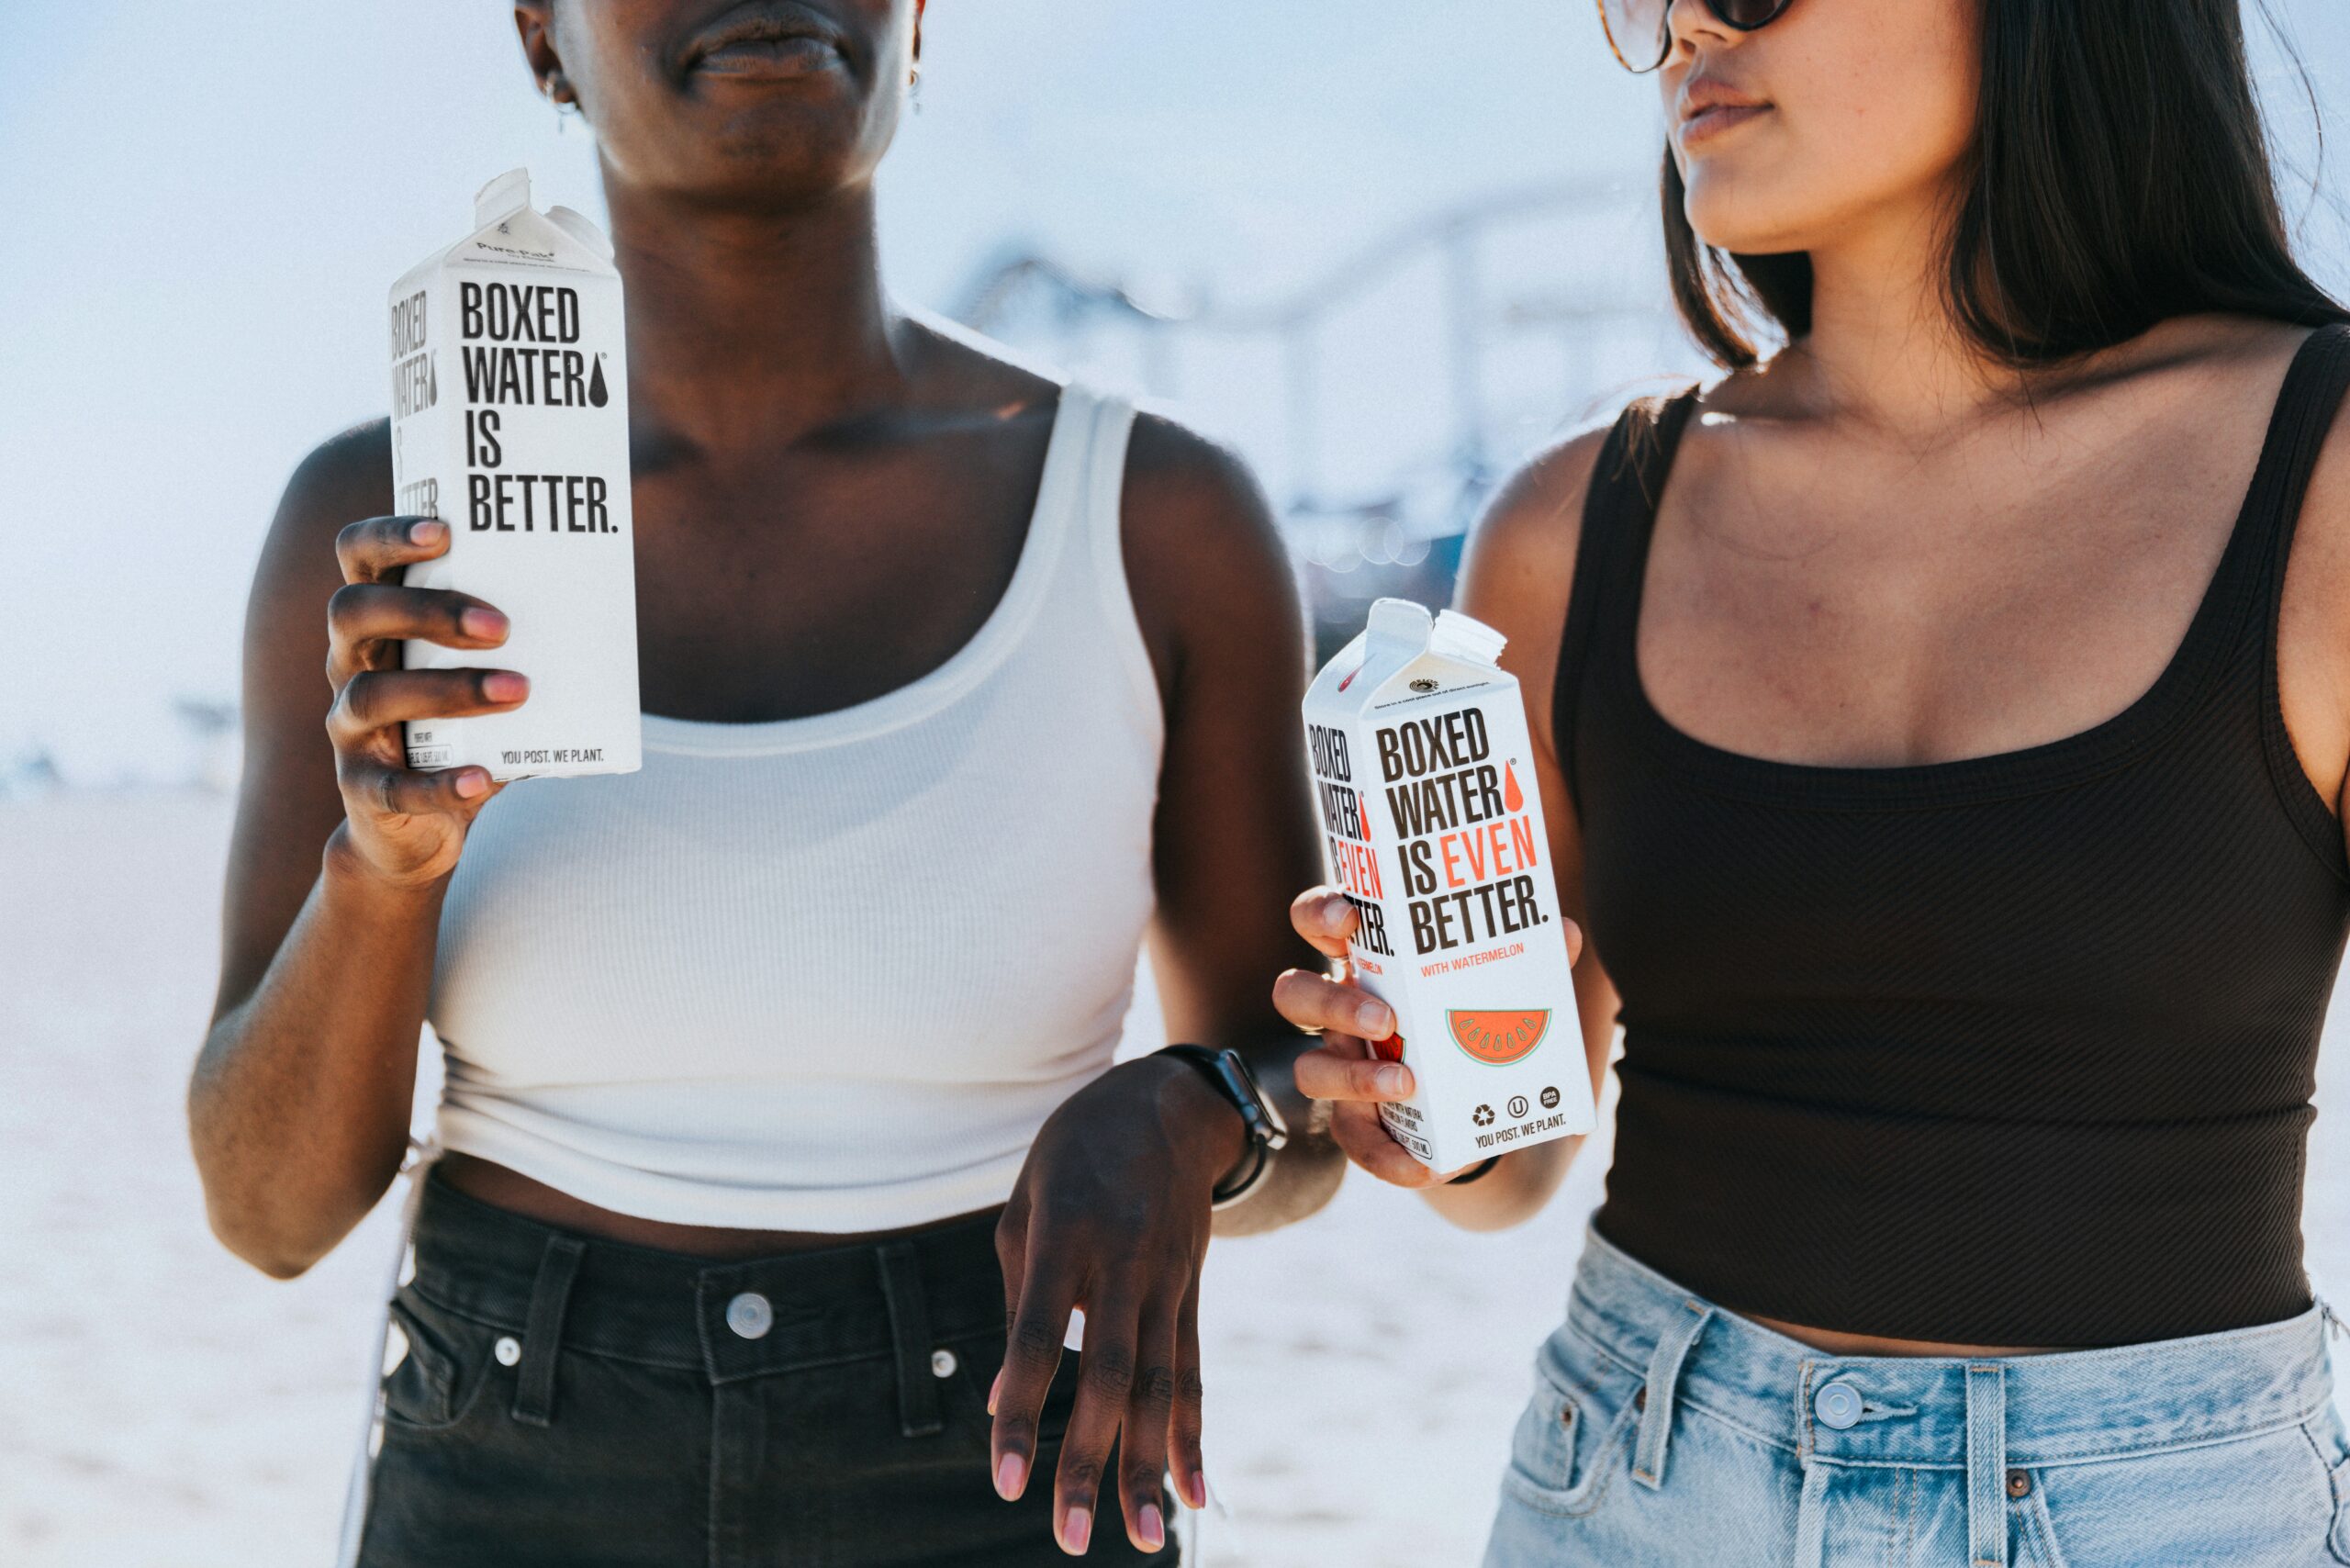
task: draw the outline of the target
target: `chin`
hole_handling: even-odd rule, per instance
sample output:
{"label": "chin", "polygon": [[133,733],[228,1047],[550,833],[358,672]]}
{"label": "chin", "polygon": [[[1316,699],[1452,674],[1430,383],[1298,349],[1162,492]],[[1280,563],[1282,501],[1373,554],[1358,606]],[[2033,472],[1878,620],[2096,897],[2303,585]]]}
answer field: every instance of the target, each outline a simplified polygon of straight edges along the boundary
{"label": "chin", "polygon": [[800,106],[768,104],[730,114],[710,130],[688,182],[710,193],[789,198],[816,196],[855,182],[868,163],[865,127]]}
{"label": "chin", "polygon": [[1802,221],[1807,204],[1795,198],[1794,193],[1771,188],[1776,182],[1740,177],[1725,169],[1709,168],[1701,160],[1684,169],[1684,212],[1694,233],[1707,245],[1733,254],[1773,254],[1811,249],[1805,236],[1818,226]]}

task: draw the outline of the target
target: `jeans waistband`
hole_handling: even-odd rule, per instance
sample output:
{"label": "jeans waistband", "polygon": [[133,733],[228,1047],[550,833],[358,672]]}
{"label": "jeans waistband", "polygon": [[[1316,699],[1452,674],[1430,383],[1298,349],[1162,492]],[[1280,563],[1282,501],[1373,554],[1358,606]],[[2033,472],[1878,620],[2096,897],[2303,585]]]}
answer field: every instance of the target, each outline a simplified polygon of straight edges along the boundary
{"label": "jeans waistband", "polygon": [[1839,1357],[1813,1349],[1695,1296],[1591,1232],[1569,1303],[1567,1327],[1636,1374],[1669,1361],[1674,1384],[1665,1397],[1707,1412],[1768,1441],[1827,1463],[1970,1469],[1970,1403],[1979,1449],[1986,1414],[1997,1410],[2006,1465],[2032,1468],[2121,1458],[2217,1442],[2300,1424],[2332,1397],[2322,1306],[2277,1323],[2185,1338],[2114,1348],[2002,1358]]}
{"label": "jeans waistband", "polygon": [[[506,1211],[456,1191],[435,1170],[426,1176],[415,1230],[413,1290],[446,1310],[516,1334],[554,1329],[564,1348],[655,1365],[704,1370],[714,1383],[856,1361],[920,1355],[924,1383],[933,1345],[1003,1332],[1005,1307],[992,1214],[878,1242],[725,1262],[587,1237]],[[550,1306],[550,1277],[560,1300]]]}

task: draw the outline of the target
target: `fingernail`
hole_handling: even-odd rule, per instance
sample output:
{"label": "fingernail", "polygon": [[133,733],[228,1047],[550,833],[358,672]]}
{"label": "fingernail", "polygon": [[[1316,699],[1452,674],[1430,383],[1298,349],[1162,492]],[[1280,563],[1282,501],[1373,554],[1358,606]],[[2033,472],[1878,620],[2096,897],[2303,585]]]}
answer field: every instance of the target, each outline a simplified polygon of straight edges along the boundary
{"label": "fingernail", "polygon": [[999,1462],[995,1477],[995,1484],[1000,1496],[1008,1501],[1016,1499],[1023,1492],[1026,1473],[1026,1464],[1024,1457],[1015,1452],[1007,1452]]}
{"label": "fingernail", "polygon": [[1362,1034],[1369,1037],[1382,1038],[1393,1030],[1393,1014],[1386,1004],[1376,1000],[1370,1000],[1360,1004],[1357,1013],[1358,1025]]}
{"label": "fingernail", "polygon": [[1061,1533],[1061,1545],[1069,1555],[1080,1555],[1085,1552],[1090,1541],[1091,1517],[1090,1509],[1071,1509],[1065,1518]]}
{"label": "fingernail", "polygon": [[446,533],[446,524],[437,520],[425,520],[413,524],[408,532],[412,543],[420,545],[429,545],[439,542]]}
{"label": "fingernail", "polygon": [[463,799],[472,799],[482,795],[489,790],[491,779],[487,773],[477,769],[469,769],[461,773],[454,784],[455,792]]}
{"label": "fingernail", "polygon": [[486,676],[483,681],[483,691],[491,701],[505,702],[518,700],[526,696],[530,689],[530,683],[526,677],[515,672],[498,672]]}
{"label": "fingernail", "polygon": [[991,1383],[987,1399],[986,1407],[988,1415],[993,1416],[996,1412],[1002,1376],[1002,1371],[999,1370]]}
{"label": "fingernail", "polygon": [[1142,1549],[1155,1552],[1164,1548],[1166,1536],[1163,1517],[1158,1504],[1146,1504],[1140,1512],[1136,1527],[1136,1531]]}
{"label": "fingernail", "polygon": [[1189,1503],[1196,1510],[1203,1510],[1207,1506],[1207,1491],[1203,1472],[1195,1470],[1191,1473]]}
{"label": "fingernail", "polygon": [[1409,1092],[1405,1070],[1399,1065],[1391,1064],[1379,1068],[1374,1075],[1376,1089],[1380,1093],[1401,1096]]}
{"label": "fingernail", "polygon": [[461,629],[465,636],[481,640],[490,640],[502,637],[507,632],[509,624],[507,617],[499,611],[477,607],[464,610],[460,619]]}

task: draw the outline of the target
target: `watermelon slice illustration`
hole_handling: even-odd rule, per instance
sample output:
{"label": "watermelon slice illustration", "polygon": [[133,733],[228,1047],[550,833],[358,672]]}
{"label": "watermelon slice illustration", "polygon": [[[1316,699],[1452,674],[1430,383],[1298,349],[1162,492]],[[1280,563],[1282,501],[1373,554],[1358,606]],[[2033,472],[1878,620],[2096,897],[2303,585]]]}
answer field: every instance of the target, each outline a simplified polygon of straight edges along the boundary
{"label": "watermelon slice illustration", "polygon": [[1449,1029],[1455,1042],[1467,1056],[1487,1065],[1505,1066],[1525,1059],[1540,1045],[1549,1029],[1552,1012],[1546,1009],[1524,1011],[1489,1010],[1449,1010],[1446,1014]]}
{"label": "watermelon slice illustration", "polygon": [[1404,1041],[1399,1034],[1385,1038],[1366,1041],[1374,1057],[1380,1059],[1400,1062],[1404,1059]]}

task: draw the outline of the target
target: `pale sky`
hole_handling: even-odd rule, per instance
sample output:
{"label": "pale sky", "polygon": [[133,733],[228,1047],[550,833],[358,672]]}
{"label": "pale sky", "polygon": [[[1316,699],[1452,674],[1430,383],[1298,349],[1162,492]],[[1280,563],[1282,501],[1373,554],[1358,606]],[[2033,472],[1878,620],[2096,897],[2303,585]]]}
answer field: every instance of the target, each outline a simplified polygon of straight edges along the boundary
{"label": "pale sky", "polygon": [[[531,166],[540,197],[599,213],[589,139],[565,134],[530,87],[504,6],[492,0],[9,0],[0,28],[0,171],[10,220],[0,241],[0,535],[10,555],[0,634],[0,768],[40,745],[79,782],[178,776],[186,757],[171,700],[233,695],[243,598],[259,541],[288,471],[323,436],[384,411],[381,317],[389,280],[463,230],[475,187],[509,166]],[[1661,144],[1653,86],[1621,73],[1605,53],[1588,0],[936,0],[927,38],[923,103],[883,172],[883,238],[892,286],[913,303],[948,305],[984,259],[1017,244],[1173,297],[1271,298],[1404,219],[1460,200],[1576,174],[1615,179],[1637,214]],[[2314,75],[2337,139],[2350,124],[2350,8],[2337,0],[2271,0]],[[1278,487],[1291,454],[1269,444],[1247,375],[1190,371],[1175,392],[1202,424],[1241,443]],[[2306,241],[2311,262],[2336,289],[2350,288],[2340,151]],[[2266,49],[2260,65],[2303,213],[2311,153],[2307,109]],[[1628,237],[1612,222],[1568,235],[1558,276],[1622,253]],[[1367,422],[1323,460],[1341,471],[1390,449],[1397,437]],[[1364,407],[1428,424],[1407,398],[1375,396]],[[1433,362],[1403,379],[1440,380]]]}

